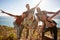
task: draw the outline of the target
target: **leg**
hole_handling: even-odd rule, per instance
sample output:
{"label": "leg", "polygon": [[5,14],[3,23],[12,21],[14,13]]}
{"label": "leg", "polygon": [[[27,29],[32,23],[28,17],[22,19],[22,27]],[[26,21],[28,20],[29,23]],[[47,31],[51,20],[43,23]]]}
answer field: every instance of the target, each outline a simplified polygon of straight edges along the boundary
{"label": "leg", "polygon": [[54,40],[57,40],[57,28],[55,27],[53,31],[54,35]]}
{"label": "leg", "polygon": [[17,36],[18,40],[20,40],[19,28],[17,26],[16,28],[17,32]]}
{"label": "leg", "polygon": [[18,26],[14,21],[13,25],[14,23],[14,28],[16,28],[17,34],[17,40],[20,40],[19,33],[19,27]]}
{"label": "leg", "polygon": [[19,34],[18,32],[19,38],[20,40],[21,36],[21,35],[24,28],[25,27],[21,25],[19,28]]}
{"label": "leg", "polygon": [[29,29],[27,29],[26,36],[26,40],[28,37],[29,33]]}
{"label": "leg", "polygon": [[28,40],[30,40],[32,33],[32,29],[29,29],[29,31]]}
{"label": "leg", "polygon": [[23,31],[24,26],[17,27],[19,26],[15,24],[17,23],[14,23],[14,27],[16,28],[17,32],[17,36],[18,40],[20,40],[22,31]]}
{"label": "leg", "polygon": [[46,28],[43,30],[42,37],[44,40],[44,36],[45,32],[47,32],[51,30],[51,28]]}

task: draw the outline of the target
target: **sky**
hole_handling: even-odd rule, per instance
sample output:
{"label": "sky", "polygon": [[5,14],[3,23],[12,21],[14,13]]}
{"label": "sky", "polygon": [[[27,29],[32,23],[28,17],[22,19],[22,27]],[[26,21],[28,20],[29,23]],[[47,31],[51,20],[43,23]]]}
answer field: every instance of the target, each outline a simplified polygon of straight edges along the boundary
{"label": "sky", "polygon": [[[25,6],[26,4],[30,4],[31,9],[32,8],[38,4],[40,0],[0,0],[0,9],[1,9],[9,13],[16,15],[21,15],[25,10],[26,12],[26,7]],[[39,6],[41,9],[42,10],[51,11],[55,11],[55,12],[59,10],[60,8],[60,0],[41,0],[41,2]],[[1,10],[0,12],[0,16],[9,16],[5,14],[3,14],[1,12]]]}

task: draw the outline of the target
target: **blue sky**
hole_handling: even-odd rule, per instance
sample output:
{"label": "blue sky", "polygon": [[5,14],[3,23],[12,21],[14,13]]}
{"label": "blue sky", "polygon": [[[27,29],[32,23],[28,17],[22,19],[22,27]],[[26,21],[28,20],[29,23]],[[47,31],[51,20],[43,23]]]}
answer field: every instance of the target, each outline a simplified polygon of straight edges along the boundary
{"label": "blue sky", "polygon": [[[29,3],[31,8],[35,6],[36,6],[36,4],[41,0],[0,0],[0,9],[1,9],[12,14],[17,15],[18,15],[22,14],[22,12],[26,11],[25,5],[28,3],[28,5]],[[42,0],[41,4],[38,6],[42,9],[41,10],[53,11],[56,11],[60,9],[60,0]],[[8,15],[4,14],[0,13],[0,16],[6,16]]]}

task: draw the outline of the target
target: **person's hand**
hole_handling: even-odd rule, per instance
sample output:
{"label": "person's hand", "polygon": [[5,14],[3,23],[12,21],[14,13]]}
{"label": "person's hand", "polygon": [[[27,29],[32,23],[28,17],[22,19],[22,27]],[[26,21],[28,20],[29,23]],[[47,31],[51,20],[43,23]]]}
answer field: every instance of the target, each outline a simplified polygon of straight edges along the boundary
{"label": "person's hand", "polygon": [[60,10],[57,11],[60,12]]}
{"label": "person's hand", "polygon": [[2,9],[1,12],[1,13],[5,13]]}
{"label": "person's hand", "polygon": [[59,14],[60,10],[59,10],[55,13]]}

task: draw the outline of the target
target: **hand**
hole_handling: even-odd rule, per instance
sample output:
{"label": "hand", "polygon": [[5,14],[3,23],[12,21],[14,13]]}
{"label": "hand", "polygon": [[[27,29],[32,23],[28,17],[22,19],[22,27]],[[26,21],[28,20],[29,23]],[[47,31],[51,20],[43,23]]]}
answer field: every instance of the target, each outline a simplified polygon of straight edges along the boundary
{"label": "hand", "polygon": [[60,10],[57,11],[60,12]]}
{"label": "hand", "polygon": [[2,9],[1,12],[1,13],[5,13]]}
{"label": "hand", "polygon": [[59,15],[60,10],[59,10],[55,13],[58,13]]}

